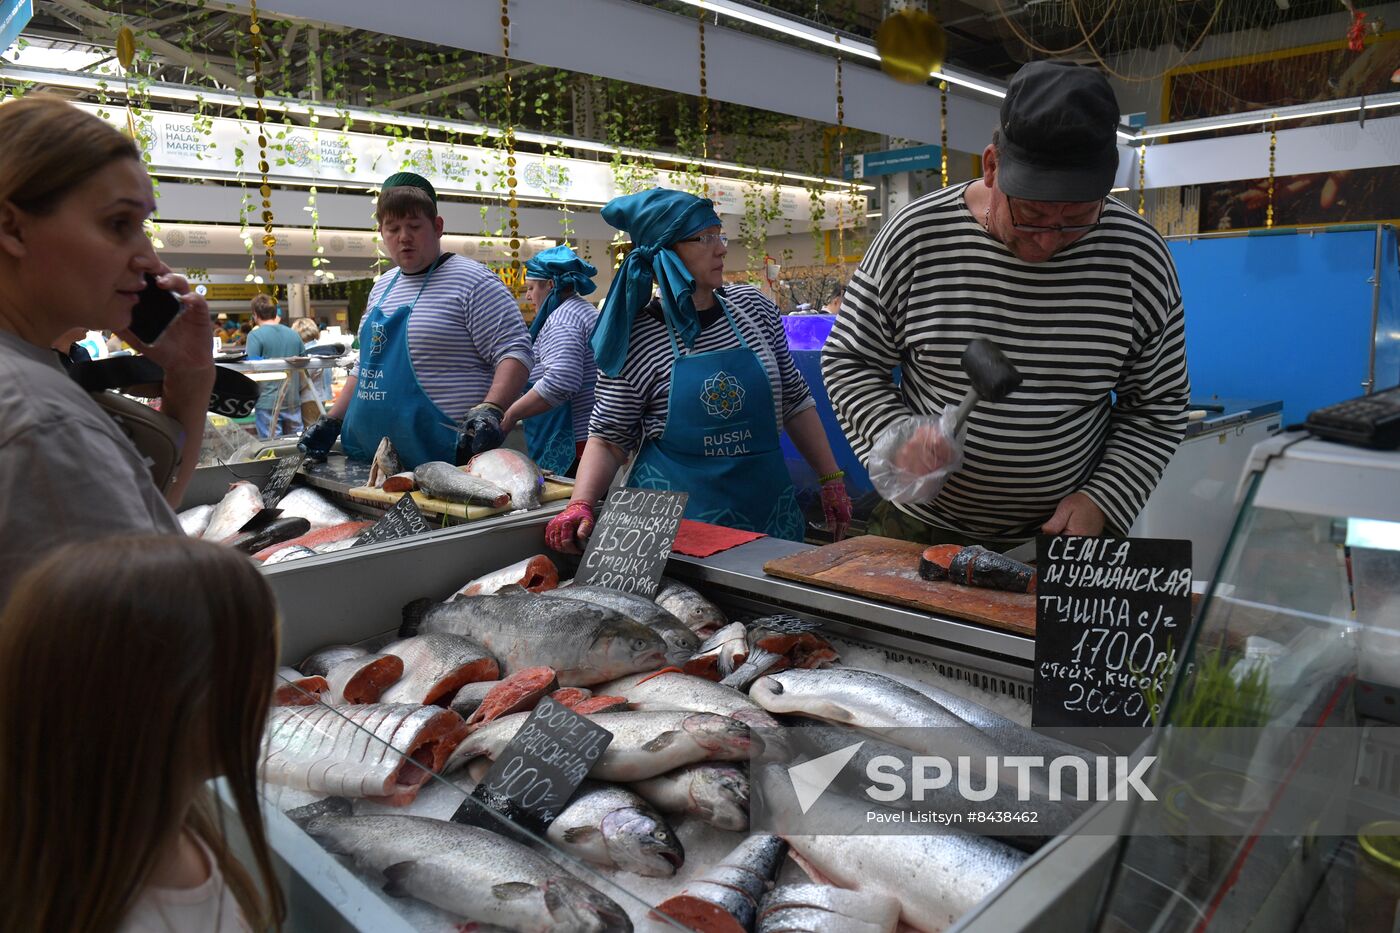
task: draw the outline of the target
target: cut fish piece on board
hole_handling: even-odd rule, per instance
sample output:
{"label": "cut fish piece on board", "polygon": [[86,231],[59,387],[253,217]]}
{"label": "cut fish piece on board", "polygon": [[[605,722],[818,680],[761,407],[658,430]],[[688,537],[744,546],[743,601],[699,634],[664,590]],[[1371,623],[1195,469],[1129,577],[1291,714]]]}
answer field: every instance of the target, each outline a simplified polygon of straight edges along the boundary
{"label": "cut fish piece on board", "polygon": [[931,581],[940,581],[949,579],[950,568],[953,560],[963,548],[959,545],[935,545],[925,549],[921,554],[919,568],[919,574],[923,579]]}
{"label": "cut fish piece on board", "polygon": [[413,472],[403,472],[391,476],[385,479],[381,488],[386,492],[393,493],[402,493],[411,492],[419,488]]}
{"label": "cut fish piece on board", "polygon": [[365,704],[377,702],[384,691],[400,679],[404,671],[404,661],[395,655],[376,654],[348,659],[335,664],[325,675],[330,687],[330,699],[332,703]]}
{"label": "cut fish piece on board", "polygon": [[756,834],[743,841],[719,864],[687,883],[681,892],[655,906],[654,913],[669,917],[689,928],[704,933],[750,933],[757,917],[759,904],[788,845],[778,836]]}
{"label": "cut fish piece on board", "polygon": [[440,708],[406,705],[374,704],[351,707],[278,707],[270,713],[260,774],[270,783],[344,797],[367,798],[396,806],[411,801],[421,785],[439,769],[468,730],[458,714]]}
{"label": "cut fish piece on board", "polygon": [[518,586],[529,592],[541,592],[554,589],[558,586],[559,579],[557,567],[549,557],[541,554],[520,561],[472,580],[462,586],[451,598],[493,594],[508,586]]}

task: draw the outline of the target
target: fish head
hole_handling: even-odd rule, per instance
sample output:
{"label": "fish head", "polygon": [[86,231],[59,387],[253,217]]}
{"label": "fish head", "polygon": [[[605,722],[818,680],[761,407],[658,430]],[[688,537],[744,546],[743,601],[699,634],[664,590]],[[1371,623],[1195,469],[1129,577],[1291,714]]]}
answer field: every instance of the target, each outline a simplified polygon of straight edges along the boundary
{"label": "fish head", "polygon": [[736,830],[746,829],[748,824],[749,800],[749,781],[741,770],[729,767],[709,767],[695,771],[689,789],[689,796],[697,811],[703,814],[709,822],[721,828]]}
{"label": "fish head", "polygon": [[706,713],[697,713],[683,719],[682,727],[695,743],[710,753],[724,753],[736,756],[746,755],[758,742],[747,725],[728,716]]}
{"label": "fish head", "polygon": [[640,625],[629,621],[605,626],[595,639],[590,653],[591,659],[601,672],[608,674],[610,678],[660,668],[666,664],[668,646],[659,635]]}
{"label": "fish head", "polygon": [[632,933],[633,927],[625,911],[615,902],[597,890],[568,876],[558,875],[545,881],[542,886],[545,903],[555,928],[585,931],[589,933]]}
{"label": "fish head", "polygon": [[667,663],[673,666],[680,666],[694,656],[699,646],[699,639],[690,630],[678,627],[668,629],[662,632],[661,636],[666,646],[666,657]]}
{"label": "fish head", "polygon": [[614,862],[619,868],[647,877],[672,877],[684,862],[684,850],[675,832],[660,818],[635,807],[624,807],[608,813],[602,821],[601,828],[607,849]]}

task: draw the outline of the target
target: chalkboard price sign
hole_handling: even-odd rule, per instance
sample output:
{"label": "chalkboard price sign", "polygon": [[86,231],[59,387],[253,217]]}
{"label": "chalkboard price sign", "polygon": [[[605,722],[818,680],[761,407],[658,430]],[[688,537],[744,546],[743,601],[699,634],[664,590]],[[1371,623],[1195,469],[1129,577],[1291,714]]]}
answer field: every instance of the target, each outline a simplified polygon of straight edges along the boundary
{"label": "chalkboard price sign", "polygon": [[1037,540],[1035,675],[1032,717],[1034,726],[1150,726],[1153,713],[1146,694],[1162,697],[1178,667],[1178,658],[1191,620],[1191,542],[1180,540],[1040,535]]}
{"label": "chalkboard price sign", "polygon": [[298,451],[278,459],[278,464],[261,490],[264,508],[274,508],[286,493],[305,459],[305,455]]}
{"label": "chalkboard price sign", "polygon": [[625,488],[615,489],[609,494],[598,522],[592,533],[575,578],[581,584],[609,587],[653,599],[659,588],[659,582],[683,517],[689,493]]}
{"label": "chalkboard price sign", "polygon": [[395,540],[432,530],[410,493],[405,493],[396,504],[392,507],[372,526],[359,535],[352,547]]}
{"label": "chalkboard price sign", "polygon": [[546,696],[538,703],[524,724],[501,753],[453,818],[459,822],[488,825],[478,810],[483,804],[533,832],[542,833],[563,809],[593,766],[611,742],[612,733]]}

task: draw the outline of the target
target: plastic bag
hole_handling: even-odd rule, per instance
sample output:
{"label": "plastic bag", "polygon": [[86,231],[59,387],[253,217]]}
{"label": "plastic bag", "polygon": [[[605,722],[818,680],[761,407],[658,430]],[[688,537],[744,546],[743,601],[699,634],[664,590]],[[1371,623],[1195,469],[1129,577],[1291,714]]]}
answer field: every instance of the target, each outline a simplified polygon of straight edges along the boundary
{"label": "plastic bag", "polygon": [[955,435],[954,406],[949,406],[938,416],[909,416],[894,423],[875,439],[868,463],[868,472],[877,493],[885,500],[899,504],[927,503],[939,493],[948,476],[961,467],[966,427]]}

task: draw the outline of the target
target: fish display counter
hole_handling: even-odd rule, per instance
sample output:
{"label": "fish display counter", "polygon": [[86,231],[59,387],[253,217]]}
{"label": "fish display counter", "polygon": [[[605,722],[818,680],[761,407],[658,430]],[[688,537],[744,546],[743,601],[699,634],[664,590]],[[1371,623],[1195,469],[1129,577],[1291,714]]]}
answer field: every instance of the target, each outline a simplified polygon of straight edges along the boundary
{"label": "fish display counter", "polygon": [[[309,703],[274,709],[264,770],[272,843],[284,865],[297,918],[313,918],[317,929],[445,929],[468,920],[516,929],[872,930],[944,930],[1008,879],[1042,840],[1017,845],[975,835],[819,836],[749,831],[751,798],[770,792],[749,759],[790,714],[826,716],[822,724],[848,737],[852,725],[881,728],[960,711],[999,734],[1028,735],[1031,645],[1026,637],[771,577],[764,564],[811,548],[765,537],[704,559],[672,555],[656,600],[569,583],[573,560],[543,553],[544,514],[526,513],[507,523],[429,541],[425,535],[379,546],[371,563],[343,553],[266,570],[283,612],[283,698]],[[546,832],[523,836],[501,824],[460,828],[461,807],[545,696],[612,733],[611,745]],[[496,886],[535,911],[504,922],[495,900],[472,894]],[[555,914],[538,892],[559,884],[574,908]],[[454,866],[445,878],[412,866]]]}

